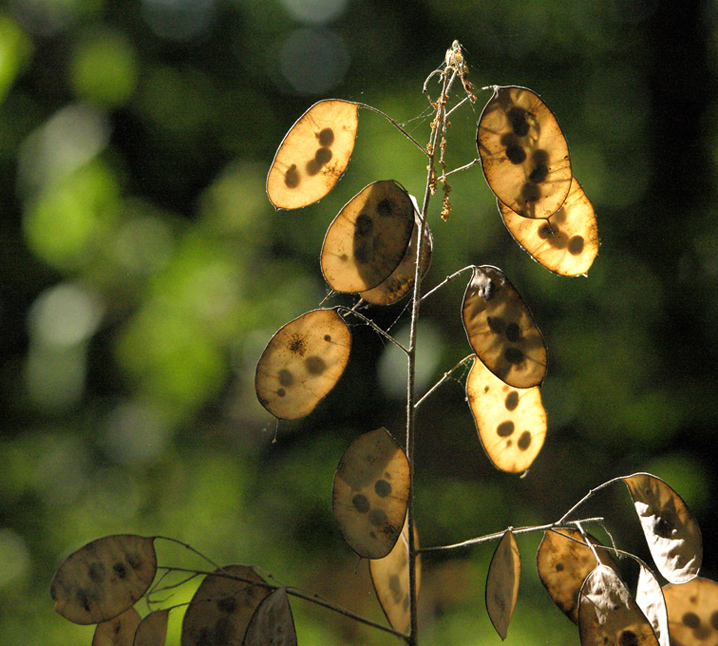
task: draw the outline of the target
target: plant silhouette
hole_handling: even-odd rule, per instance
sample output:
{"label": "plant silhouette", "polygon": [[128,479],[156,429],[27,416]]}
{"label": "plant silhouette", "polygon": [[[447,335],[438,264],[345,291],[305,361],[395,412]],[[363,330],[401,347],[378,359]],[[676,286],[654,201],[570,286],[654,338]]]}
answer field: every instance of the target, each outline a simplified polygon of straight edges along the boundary
{"label": "plant silhouette", "polygon": [[[274,335],[257,363],[255,384],[258,401],[276,418],[287,421],[309,415],[338,382],[351,358],[351,331],[346,319],[367,325],[407,355],[406,421],[402,446],[386,428],[365,430],[348,446],[335,472],[331,504],[339,531],[353,551],[368,562],[377,598],[386,615],[387,625],[367,620],[317,596],[279,583],[253,565],[213,565],[210,571],[189,570],[173,565],[158,565],[154,542],[168,538],[116,534],[92,541],[63,561],[50,586],[57,612],[72,622],[97,625],[94,644],[164,645],[169,613],[183,611],[181,646],[297,644],[290,598],[314,603],[397,637],[411,646],[420,644],[417,607],[420,591],[422,554],[455,551],[486,542],[498,542],[485,583],[486,610],[501,639],[507,638],[518,595],[522,560],[518,537],[531,531],[544,533],[537,557],[538,574],[552,600],[578,626],[581,644],[669,646],[669,631],[684,646],[694,646],[701,626],[716,628],[717,595],[712,582],[698,577],[702,556],[701,532],[687,507],[670,485],[645,472],[610,480],[592,489],[559,519],[542,525],[507,529],[456,544],[421,547],[414,511],[415,425],[422,406],[455,372],[471,364],[466,383],[467,401],[487,456],[495,467],[508,473],[524,474],[542,449],[548,425],[540,391],[548,364],[545,342],[526,302],[501,269],[488,265],[463,267],[426,292],[421,285],[431,260],[433,242],[429,224],[431,199],[442,190],[441,219],[449,220],[451,209],[449,177],[480,164],[490,189],[495,193],[500,217],[519,245],[548,270],[567,277],[586,274],[598,252],[598,232],[593,208],[574,175],[568,145],[555,117],[537,94],[523,87],[488,87],[491,95],[477,122],[477,159],[452,170],[445,163],[450,115],[477,101],[460,44],[455,41],[423,87],[433,113],[427,146],[420,144],[390,117],[365,104],[333,99],[316,103],[294,124],[278,149],[267,178],[267,195],[276,208],[293,209],[309,206],[332,190],[350,163],[362,109],[381,114],[427,158],[427,178],[420,202],[395,179],[374,180],[349,200],[329,226],[320,255],[321,269],[333,295],[355,294],[354,305],[321,306],[289,322]],[[471,352],[420,397],[416,391],[417,333],[423,299],[463,275],[469,277],[459,312]],[[631,595],[612,557],[627,555],[613,545],[606,547],[584,530],[587,523],[603,526],[604,518],[576,518],[580,506],[602,490],[624,482],[642,528],[657,572],[633,555],[641,570],[635,598]],[[408,297],[409,339],[404,345],[371,320],[369,307],[392,304]],[[186,572],[188,581],[203,577],[189,605],[159,607],[168,572]],[[145,597],[150,611],[142,618],[134,606]],[[668,583],[665,603],[658,577]]]}

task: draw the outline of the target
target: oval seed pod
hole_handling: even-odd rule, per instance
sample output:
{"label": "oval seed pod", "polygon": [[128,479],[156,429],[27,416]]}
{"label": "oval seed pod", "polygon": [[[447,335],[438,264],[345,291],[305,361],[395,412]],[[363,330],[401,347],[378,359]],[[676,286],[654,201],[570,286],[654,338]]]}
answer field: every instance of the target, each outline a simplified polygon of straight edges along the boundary
{"label": "oval seed pod", "polygon": [[57,612],[70,621],[80,624],[102,623],[122,614],[144,595],[156,575],[157,561],[153,538],[133,535],[112,535],[92,541],[68,557],[58,569],[52,580],[50,590]]}
{"label": "oval seed pod", "polygon": [[667,608],[664,596],[659,583],[654,574],[641,563],[635,598],[639,607],[652,625],[660,646],[670,646],[670,641]]}
{"label": "oval seed pod", "polygon": [[266,188],[269,199],[276,208],[293,209],[304,207],[321,199],[332,189],[347,167],[353,150],[358,124],[358,104],[341,100],[324,100],[316,103],[292,126],[278,149],[268,174]]}
{"label": "oval seed pod", "polygon": [[133,646],[136,633],[141,621],[140,616],[133,606],[113,619],[97,624],[93,637],[92,646]]}
{"label": "oval seed pod", "polygon": [[507,530],[504,534],[494,553],[489,568],[485,591],[485,601],[490,620],[502,640],[506,638],[509,625],[517,600],[521,567],[519,547],[511,530]]}
{"label": "oval seed pod", "polygon": [[337,292],[363,292],[375,288],[390,276],[399,265],[404,257],[414,229],[415,213],[413,204],[408,193],[393,180],[382,180],[368,185],[345,205],[330,226],[326,234],[321,253],[321,269],[328,284]]}
{"label": "oval seed pod", "polygon": [[685,503],[675,491],[661,479],[646,473],[638,473],[623,479],[628,488],[647,541],[650,552],[660,573],[671,583],[684,583],[697,576],[702,562],[703,549],[700,528]]}
{"label": "oval seed pod", "polygon": [[543,338],[528,308],[517,291],[500,270],[493,266],[474,267],[472,278],[466,288],[462,305],[463,323],[470,345],[487,368],[508,385],[518,388],[529,388],[540,385],[546,373],[547,355]]}
{"label": "oval seed pod", "polygon": [[536,218],[547,218],[559,209],[568,195],[572,176],[568,146],[556,119],[542,100],[533,92],[525,88],[513,86],[500,87],[496,86],[492,97],[486,105],[479,120],[477,132],[477,147],[486,180],[497,198],[515,212],[525,217]]}
{"label": "oval seed pod", "polygon": [[577,180],[573,178],[568,196],[561,207],[552,215],[545,219],[529,219],[521,216],[499,201],[498,206],[504,224],[518,244],[539,263],[551,271],[564,276],[572,276],[585,275],[597,255],[599,247],[598,229],[595,214],[592,206]]}
{"label": "oval seed pod", "polygon": [[247,627],[259,604],[270,594],[271,590],[251,566],[239,565],[228,565],[206,576],[196,591],[188,606],[182,622],[181,646],[204,646],[208,644],[215,645],[241,646]]}
{"label": "oval seed pod", "polygon": [[[598,565],[594,552],[586,543],[580,531],[573,528],[560,528],[545,532],[537,553],[537,566],[539,577],[551,598],[561,611],[565,613],[571,621],[578,624],[578,600],[581,587],[585,579]],[[618,572],[618,568],[606,550],[597,548],[601,545],[594,537],[588,535],[589,541],[595,546],[600,562]]]}
{"label": "oval seed pod", "polygon": [[297,639],[293,616],[285,588],[277,588],[260,603],[250,621],[245,634],[243,646],[297,646]]}
{"label": "oval seed pod", "polygon": [[151,612],[143,619],[137,629],[133,646],[164,646],[166,641],[169,615],[170,609],[162,609]]}
{"label": "oval seed pod", "polygon": [[409,463],[403,450],[383,427],[360,436],[353,441],[342,457],[335,473],[333,484],[332,507],[340,532],[350,547],[361,557],[372,559],[384,558],[391,551],[399,536],[405,520],[410,482]]}
{"label": "oval seed pod", "polygon": [[[370,560],[370,573],[376,594],[382,608],[391,626],[396,630],[406,634],[410,633],[411,621],[409,593],[408,524],[406,520],[401,535],[390,552],[385,558]],[[415,564],[416,590],[418,596],[421,580],[421,555],[417,555]],[[414,526],[414,544],[418,549],[419,539],[416,526]]]}
{"label": "oval seed pod", "polygon": [[[370,290],[360,293],[361,298],[366,302],[376,305],[390,305],[402,299],[412,288],[414,284],[416,261],[416,246],[418,241],[419,223],[417,213],[414,227],[410,243],[401,262],[391,275],[376,287]],[[427,222],[425,228],[424,242],[419,260],[422,277],[425,276],[430,266],[433,249],[433,238]]]}
{"label": "oval seed pod", "polygon": [[579,633],[582,646],[660,646],[650,623],[629,593],[625,585],[613,569],[601,563],[586,577],[579,594]]}
{"label": "oval seed pod", "polygon": [[546,414],[543,406],[539,387],[524,389],[513,388],[494,375],[481,361],[474,361],[466,382],[467,399],[475,422],[482,445],[492,463],[500,470],[511,473],[519,473],[525,471],[533,462],[539,453],[544,442],[547,428]]}
{"label": "oval seed pod", "polygon": [[265,408],[279,419],[295,419],[308,415],[332,389],[340,378],[348,362],[351,345],[351,332],[343,319],[335,310],[318,309],[309,312],[288,323],[275,333],[258,361],[255,376],[255,387],[258,399]]}
{"label": "oval seed pod", "polygon": [[663,592],[667,608],[670,637],[672,643],[676,646],[704,646],[717,643],[718,637],[718,582],[701,577],[697,577],[686,583],[680,584],[668,584],[663,587]]}

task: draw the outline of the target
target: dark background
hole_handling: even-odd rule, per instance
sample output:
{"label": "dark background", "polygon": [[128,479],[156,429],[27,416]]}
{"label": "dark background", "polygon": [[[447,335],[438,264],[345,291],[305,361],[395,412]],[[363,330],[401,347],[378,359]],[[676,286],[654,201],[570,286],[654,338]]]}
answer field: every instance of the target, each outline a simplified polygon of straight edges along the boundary
{"label": "dark background", "polygon": [[[544,448],[525,479],[497,472],[484,455],[464,400],[462,372],[429,400],[420,417],[417,440],[417,512],[422,545],[446,544],[502,529],[554,521],[591,488],[612,477],[645,470],[662,477],[683,496],[702,526],[705,545],[704,576],[716,577],[716,420],[718,340],[718,230],[716,226],[716,5],[710,2],[515,0],[385,2],[377,0],[9,0],[0,13],[0,644],[91,644],[92,629],[74,626],[54,613],[48,589],[54,570],[66,555],[92,539],[117,532],[169,536],[190,544],[220,563],[254,563],[284,582],[314,591],[380,621],[366,568],[341,541],[329,508],[334,467],[354,436],[382,425],[402,436],[404,365],[375,333],[356,325],[350,367],[335,390],[305,421],[276,424],[254,399],[253,366],[275,329],[319,304],[327,293],[317,260],[325,230],[340,207],[370,181],[393,178],[419,198],[424,192],[425,159],[380,116],[362,110],[355,151],[345,177],[325,200],[298,212],[274,212],[263,191],[266,173],[285,132],[314,101],[328,96],[366,102],[391,115],[422,143],[428,139],[430,112],[421,86],[455,38],[463,44],[473,85],[522,84],[539,93],[557,116],[570,145],[574,172],[596,209],[602,246],[588,278],[561,279],[536,264],[510,239],[478,167],[452,177],[454,211],[444,224],[432,208],[435,253],[427,288],[469,263],[501,266],[531,308],[549,346],[549,372],[542,391],[550,425]],[[483,609],[483,585],[493,544],[448,557],[426,556],[421,606],[422,644],[499,644]],[[463,277],[426,302],[420,335],[422,392],[470,351],[459,319]],[[578,644],[578,634],[544,594],[533,566],[539,535],[522,536],[522,587],[507,644]],[[299,601],[293,605],[301,644],[397,642]],[[621,484],[594,497],[581,515],[604,516],[619,546],[648,558],[625,488]],[[490,91],[452,117],[447,158],[453,168],[474,159],[476,119]],[[182,548],[157,540],[162,565],[207,567]],[[406,320],[402,305],[368,312],[400,337]],[[195,583],[157,596],[169,605],[188,601]],[[176,610],[168,643],[176,643],[180,609]]]}

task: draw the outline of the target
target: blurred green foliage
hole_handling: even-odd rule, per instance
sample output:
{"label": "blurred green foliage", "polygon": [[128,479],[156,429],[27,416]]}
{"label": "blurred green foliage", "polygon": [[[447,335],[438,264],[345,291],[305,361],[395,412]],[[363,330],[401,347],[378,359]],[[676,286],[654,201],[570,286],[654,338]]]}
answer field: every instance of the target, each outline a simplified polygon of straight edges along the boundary
{"label": "blurred green foliage", "polygon": [[[311,589],[381,621],[366,570],[340,541],[331,516],[329,496],[334,468],[352,437],[382,425],[402,434],[401,367],[376,335],[356,325],[353,358],[339,386],[306,421],[275,424],[254,399],[253,366],[275,329],[321,302],[327,293],[317,263],[324,232],[339,208],[371,180],[394,178],[419,196],[425,179],[424,159],[378,115],[362,111],[354,159],[333,194],[300,212],[273,212],[264,193],[264,179],[274,152],[290,125],[317,99],[332,96],[369,103],[393,116],[420,142],[428,138],[430,111],[420,88],[455,37],[464,45],[473,85],[518,84],[537,90],[558,117],[571,147],[574,170],[596,209],[603,246],[588,278],[569,280],[547,273],[520,250],[503,228],[478,166],[451,178],[453,211],[447,224],[432,217],[435,251],[428,287],[469,263],[502,267],[530,305],[549,344],[550,364],[543,395],[550,419],[546,447],[525,479],[495,472],[483,455],[459,383],[445,385],[423,408],[417,439],[417,509],[422,545],[453,542],[516,525],[553,521],[593,486],[610,477],[647,469],[664,478],[687,500],[704,528],[706,576],[716,576],[716,434],[718,383],[718,229],[716,225],[716,3],[690,0],[678,7],[661,0],[505,0],[449,2],[437,0],[8,0],[0,16],[0,644],[90,644],[90,629],[71,625],[54,613],[47,588],[54,569],[70,551],[105,534],[133,532],[177,537],[221,562],[257,563],[288,583]],[[426,558],[421,622],[427,643],[472,644],[497,640],[482,609],[489,546],[454,559]],[[519,603],[508,636],[513,644],[578,644],[577,633],[543,593],[531,566],[538,536],[520,541],[525,559]],[[459,317],[463,277],[427,301],[423,311],[427,386],[469,352]],[[301,644],[396,642],[301,604],[295,609]],[[476,119],[488,92],[479,92],[479,104],[453,115],[446,158],[454,168],[474,159]],[[627,548],[645,553],[626,495],[597,500],[596,513],[615,520]],[[383,327],[401,330],[402,305],[373,313]],[[177,548],[168,552],[178,565],[189,555]],[[187,589],[171,601],[190,599]]]}

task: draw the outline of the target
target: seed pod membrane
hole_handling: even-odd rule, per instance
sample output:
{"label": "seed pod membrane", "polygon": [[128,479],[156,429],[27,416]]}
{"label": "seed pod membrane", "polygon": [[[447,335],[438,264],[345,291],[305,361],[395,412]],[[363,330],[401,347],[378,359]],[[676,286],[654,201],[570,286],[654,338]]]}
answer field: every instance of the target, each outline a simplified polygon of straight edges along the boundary
{"label": "seed pod membrane", "polygon": [[499,543],[492,558],[487,577],[485,596],[487,611],[494,627],[502,639],[506,638],[509,625],[517,600],[521,567],[520,554],[517,542],[512,532],[507,530]]}
{"label": "seed pod membrane", "polygon": [[[384,612],[389,622],[394,629],[405,634],[409,634],[411,623],[409,592],[408,526],[405,520],[401,535],[388,555],[380,559],[370,560],[370,573],[377,597]],[[416,589],[418,595],[421,581],[421,559],[417,554],[416,563]],[[414,542],[417,549],[419,545],[418,533],[415,525],[414,530]]]}
{"label": "seed pod membrane", "polygon": [[511,473],[520,473],[529,468],[541,450],[547,430],[546,412],[543,406],[539,386],[529,388],[513,388],[494,375],[481,361],[475,359],[466,382],[467,399],[476,424],[481,443],[491,462],[500,470]]}
{"label": "seed pod membrane", "polygon": [[276,208],[293,209],[304,207],[321,199],[332,189],[347,167],[353,150],[358,124],[358,104],[340,100],[324,100],[314,104],[291,128],[278,149],[268,174],[266,188],[269,199]]}
{"label": "seed pod membrane", "polygon": [[51,583],[50,591],[55,603],[55,610],[68,620],[80,624],[100,623],[112,619],[127,610],[143,596],[154,579],[157,567],[157,561],[154,545],[154,538],[131,535],[112,535],[92,541],[68,557],[57,570]]}
{"label": "seed pod membrane", "polygon": [[718,582],[701,577],[697,577],[686,583],[680,584],[668,584],[663,587],[663,591],[667,607],[669,629],[671,642],[676,646],[705,646],[709,644],[715,644],[718,640]]}
{"label": "seed pod membrane", "polygon": [[181,638],[181,646],[242,646],[247,627],[258,606],[270,593],[271,589],[264,585],[264,581],[251,566],[239,565],[228,565],[206,576],[196,591],[183,618]]}
{"label": "seed pod membrane", "polygon": [[525,217],[536,218],[547,218],[559,209],[568,195],[572,174],[567,143],[555,117],[540,98],[533,92],[525,88],[513,86],[501,87],[496,86],[494,94],[485,107],[479,120],[477,134],[477,147],[486,180],[498,199],[515,212]]}
{"label": "seed pod membrane", "polygon": [[552,215],[545,219],[531,219],[520,216],[498,200],[498,205],[501,216],[505,225],[518,244],[539,263],[551,271],[564,276],[572,276],[585,275],[595,260],[599,247],[598,229],[593,208],[575,177],[571,184],[571,189],[562,206]]}
{"label": "seed pod membrane", "polygon": [[493,266],[474,267],[473,275],[467,286],[462,303],[463,323],[470,345],[487,368],[508,385],[518,388],[529,388],[540,385],[544,378],[546,370],[547,355],[542,336],[528,308],[517,291],[500,270]]}
{"label": "seed pod membrane", "polygon": [[[594,552],[586,543],[580,531],[572,528],[561,528],[545,532],[537,553],[537,569],[541,581],[553,601],[574,623],[578,623],[578,598],[581,587],[585,579],[598,565]],[[606,550],[597,548],[596,552],[602,564],[606,565],[618,572],[618,569]],[[595,546],[600,546],[599,542],[589,534],[589,541]]]}
{"label": "seed pod membrane", "polygon": [[613,569],[605,565],[598,565],[585,579],[579,595],[579,632],[582,646],[659,646],[656,636],[651,625],[627,590],[625,585]]}
{"label": "seed pod membrane", "polygon": [[685,503],[675,491],[661,479],[646,473],[638,473],[623,479],[628,488],[647,541],[653,559],[660,573],[671,583],[684,583],[697,576],[702,562],[703,549],[700,528]]}
{"label": "seed pod membrane", "polygon": [[318,309],[309,312],[288,323],[275,333],[258,361],[255,376],[255,388],[259,402],[272,414],[281,419],[295,419],[308,415],[333,388],[343,373],[349,358],[351,343],[351,336],[348,326],[335,310]]}
{"label": "seed pod membrane", "polygon": [[360,436],[354,440],[342,457],[335,473],[333,484],[333,512],[341,533],[350,547],[361,557],[378,560],[389,554],[399,536],[405,520],[410,481],[408,460],[404,452],[383,427]]}
{"label": "seed pod membrane", "polygon": [[415,215],[414,206],[408,193],[392,180],[376,181],[367,186],[347,203],[333,221],[326,234],[321,253],[321,268],[326,281],[335,291],[348,293],[363,292],[377,287],[395,271],[404,258],[415,227]]}

